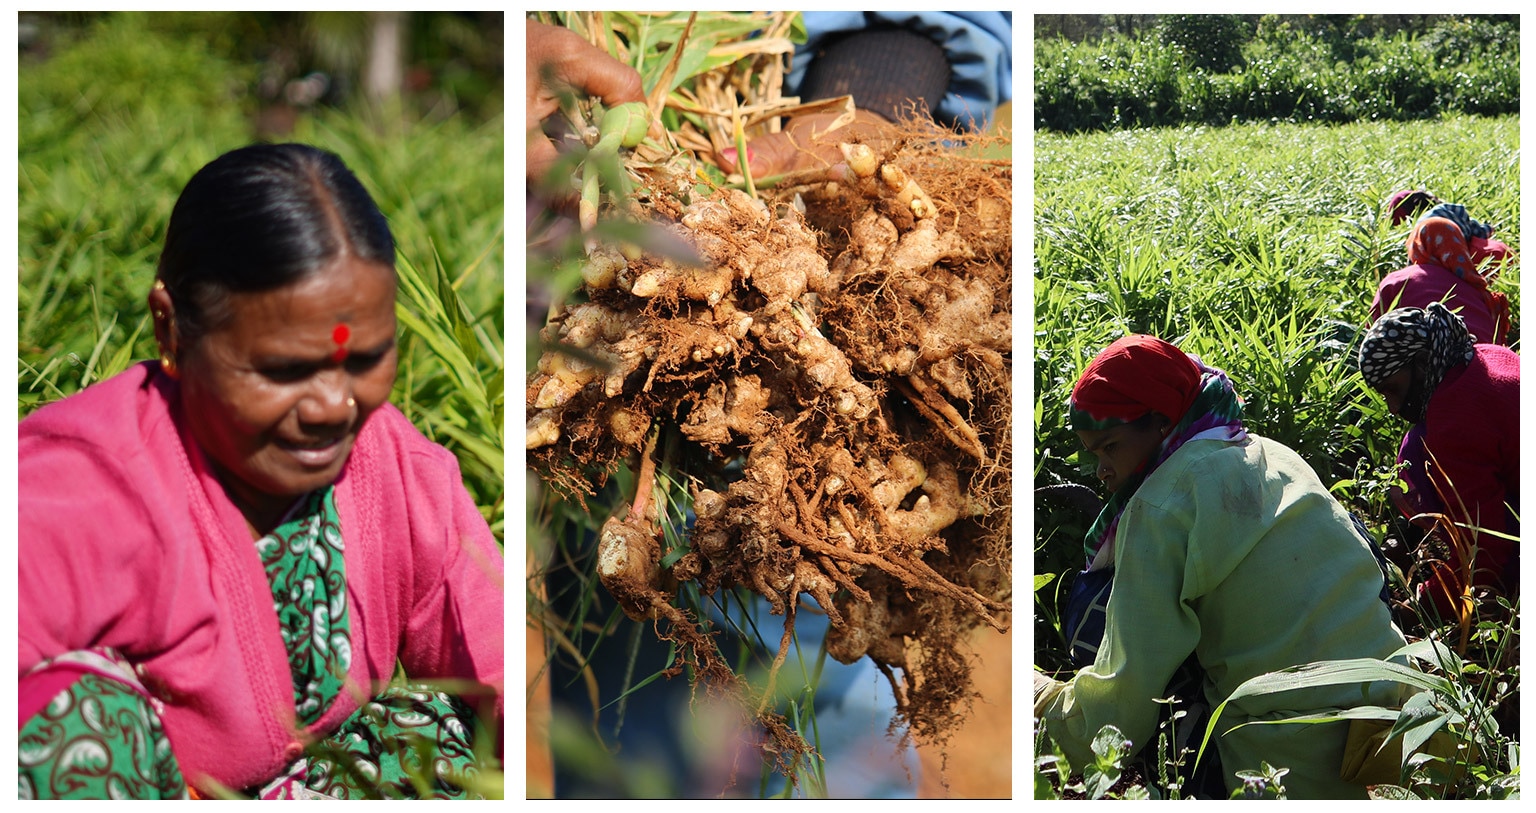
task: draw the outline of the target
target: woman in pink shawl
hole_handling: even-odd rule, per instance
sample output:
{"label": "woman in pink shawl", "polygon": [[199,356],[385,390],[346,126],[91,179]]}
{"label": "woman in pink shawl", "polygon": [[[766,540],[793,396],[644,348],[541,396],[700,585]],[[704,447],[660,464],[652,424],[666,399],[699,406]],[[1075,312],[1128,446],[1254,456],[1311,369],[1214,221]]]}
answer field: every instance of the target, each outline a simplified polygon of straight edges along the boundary
{"label": "woman in pink shawl", "polygon": [[22,798],[165,798],[219,795],[326,798],[474,795],[477,775],[498,756],[503,699],[502,553],[464,487],[453,454],[423,437],[389,401],[396,372],[395,247],[387,222],[359,181],[335,155],[305,145],[250,146],[223,155],[196,173],[175,204],[148,304],[161,356],[34,412],[19,424],[18,584],[19,794]]}

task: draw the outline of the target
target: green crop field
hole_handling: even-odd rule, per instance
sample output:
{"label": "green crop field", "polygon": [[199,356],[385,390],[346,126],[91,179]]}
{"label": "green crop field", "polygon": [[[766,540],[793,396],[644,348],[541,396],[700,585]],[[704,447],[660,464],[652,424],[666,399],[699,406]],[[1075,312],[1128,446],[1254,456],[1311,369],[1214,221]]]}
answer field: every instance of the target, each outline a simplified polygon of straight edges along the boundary
{"label": "green crop field", "polygon": [[[1113,132],[1071,136],[1043,132],[1035,138],[1033,374],[1036,488],[1066,483],[1097,485],[1066,418],[1067,395],[1079,372],[1100,349],[1126,333],[1152,333],[1228,372],[1245,405],[1247,428],[1296,449],[1380,540],[1389,533],[1392,510],[1385,500],[1399,439],[1406,428],[1362,382],[1354,360],[1376,284],[1383,275],[1407,264],[1403,242],[1408,230],[1382,217],[1381,201],[1396,188],[1423,187],[1499,226],[1497,236],[1519,251],[1519,119],[1448,117],[1436,120],[1335,125],[1265,124]],[[1489,798],[1508,793],[1508,773],[1518,773],[1518,737],[1487,726],[1492,708],[1518,709],[1517,614],[1478,619],[1464,665],[1446,669],[1448,726],[1467,744],[1471,768],[1455,787],[1414,791],[1421,795]],[[1064,581],[1081,568],[1081,540],[1092,515],[1038,506],[1035,529],[1035,664],[1048,671],[1063,669],[1065,648],[1055,619]],[[1509,294],[1519,326],[1519,264],[1511,263],[1494,287]]]}

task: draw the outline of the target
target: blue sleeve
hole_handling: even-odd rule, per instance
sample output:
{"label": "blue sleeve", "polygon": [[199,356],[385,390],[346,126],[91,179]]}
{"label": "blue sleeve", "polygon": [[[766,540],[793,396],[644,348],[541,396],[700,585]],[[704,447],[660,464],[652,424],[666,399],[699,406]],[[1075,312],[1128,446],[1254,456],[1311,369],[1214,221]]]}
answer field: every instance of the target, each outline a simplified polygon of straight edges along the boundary
{"label": "blue sleeve", "polygon": [[876,26],[906,28],[926,35],[942,46],[951,68],[950,84],[943,100],[935,111],[935,119],[945,123],[972,124],[975,129],[985,129],[998,105],[1012,99],[1011,77],[1012,25],[1010,12],[848,11],[844,12],[804,12],[802,16],[808,35],[806,43],[797,48],[788,82],[790,88],[799,88],[814,50],[830,35]]}

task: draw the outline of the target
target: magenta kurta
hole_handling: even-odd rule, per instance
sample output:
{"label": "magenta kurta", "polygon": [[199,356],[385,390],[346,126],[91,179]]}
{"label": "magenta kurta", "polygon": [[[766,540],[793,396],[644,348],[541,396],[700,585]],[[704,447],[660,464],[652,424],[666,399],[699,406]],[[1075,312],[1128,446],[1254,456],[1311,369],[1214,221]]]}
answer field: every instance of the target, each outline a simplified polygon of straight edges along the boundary
{"label": "magenta kurta", "polygon": [[[1410,499],[1416,511],[1451,511],[1458,519],[1481,528],[1518,536],[1518,509],[1520,466],[1519,354],[1499,345],[1476,344],[1474,360],[1449,370],[1430,398],[1421,431],[1405,436],[1398,460],[1410,464],[1403,477],[1411,484]],[[1478,534],[1480,582],[1501,581],[1512,591],[1518,578],[1517,543],[1492,534]],[[1437,494],[1441,489],[1456,496],[1451,506],[1445,506]],[[1439,474],[1427,478],[1426,466]],[[1437,465],[1428,467],[1430,454]]]}
{"label": "magenta kurta", "polygon": [[1503,333],[1496,328],[1494,315],[1489,306],[1487,292],[1456,276],[1454,272],[1435,265],[1411,265],[1387,275],[1380,284],[1371,306],[1370,317],[1372,323],[1391,310],[1409,307],[1424,309],[1432,302],[1441,302],[1454,313],[1461,317],[1474,342],[1492,344]]}
{"label": "magenta kurta", "polygon": [[[187,781],[203,790],[215,782],[238,789],[269,781],[301,754],[303,735],[295,736],[293,688],[272,594],[248,527],[193,442],[175,396],[177,384],[149,361],[34,413],[19,425],[19,672],[67,651],[102,646],[115,648],[136,665],[142,680],[162,703],[165,729]],[[362,693],[345,690],[307,734],[327,734],[392,677],[398,659],[411,679],[454,678],[482,683],[496,692],[498,718],[503,704],[503,556],[463,484],[454,455],[423,437],[397,409],[387,404],[370,416],[336,485],[335,499],[344,536],[352,654],[349,676]]]}

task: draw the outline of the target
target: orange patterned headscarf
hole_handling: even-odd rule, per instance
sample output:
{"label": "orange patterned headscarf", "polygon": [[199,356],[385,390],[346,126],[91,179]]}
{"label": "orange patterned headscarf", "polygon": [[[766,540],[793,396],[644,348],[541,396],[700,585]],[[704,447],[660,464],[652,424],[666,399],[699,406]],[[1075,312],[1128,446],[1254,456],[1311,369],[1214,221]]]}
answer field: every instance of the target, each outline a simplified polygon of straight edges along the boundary
{"label": "orange patterned headscarf", "polygon": [[[1474,288],[1482,292],[1495,325],[1493,343],[1504,344],[1511,322],[1511,308],[1506,295],[1490,289],[1489,279],[1497,274],[1498,265],[1491,265],[1488,278],[1478,272],[1473,253],[1461,227],[1451,220],[1437,217],[1425,217],[1415,225],[1407,241],[1408,259],[1412,264],[1437,266],[1447,269]],[[1485,247],[1487,241],[1480,241]]]}
{"label": "orange patterned headscarf", "polygon": [[1437,217],[1428,217],[1417,222],[1407,240],[1408,262],[1418,265],[1435,265],[1451,271],[1459,277],[1475,284],[1483,281],[1472,262],[1472,255],[1461,228],[1453,220]]}

